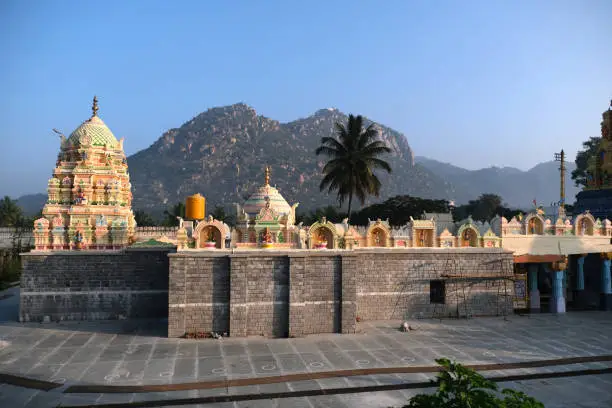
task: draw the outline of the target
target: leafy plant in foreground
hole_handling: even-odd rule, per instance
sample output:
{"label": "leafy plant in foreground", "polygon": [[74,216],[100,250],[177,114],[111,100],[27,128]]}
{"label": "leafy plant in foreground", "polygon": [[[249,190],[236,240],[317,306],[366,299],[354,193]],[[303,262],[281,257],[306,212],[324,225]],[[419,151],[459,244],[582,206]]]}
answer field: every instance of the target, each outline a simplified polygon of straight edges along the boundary
{"label": "leafy plant in foreground", "polygon": [[433,381],[439,389],[433,394],[421,394],[414,396],[404,408],[535,408],[544,408],[543,404],[521,392],[509,389],[502,390],[500,395],[497,385],[492,381],[487,379],[473,370],[444,358],[435,361],[442,366],[442,370]]}

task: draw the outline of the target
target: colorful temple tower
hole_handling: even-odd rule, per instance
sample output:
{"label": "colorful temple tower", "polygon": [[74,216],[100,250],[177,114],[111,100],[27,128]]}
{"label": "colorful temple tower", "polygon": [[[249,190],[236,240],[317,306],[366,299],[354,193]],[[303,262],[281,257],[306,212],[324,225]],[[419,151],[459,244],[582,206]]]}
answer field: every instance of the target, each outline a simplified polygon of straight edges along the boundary
{"label": "colorful temple tower", "polygon": [[126,156],[123,150],[123,139],[117,140],[113,134],[98,115],[98,101],[94,96],[91,117],[85,121],[67,138],[60,132],[54,129],[60,136],[61,142],[60,150],[52,177],[48,182],[48,200],[42,211],[42,217],[34,222],[35,250],[105,249],[116,249],[127,246],[134,235],[136,225],[131,208],[132,197]]}
{"label": "colorful temple tower", "polygon": [[597,154],[589,159],[587,170],[587,185],[576,197],[576,201],[574,212],[581,213],[587,210],[597,218],[608,218],[612,213],[612,100],[611,105],[602,115],[603,119],[601,123],[601,139],[600,144],[597,150]]}

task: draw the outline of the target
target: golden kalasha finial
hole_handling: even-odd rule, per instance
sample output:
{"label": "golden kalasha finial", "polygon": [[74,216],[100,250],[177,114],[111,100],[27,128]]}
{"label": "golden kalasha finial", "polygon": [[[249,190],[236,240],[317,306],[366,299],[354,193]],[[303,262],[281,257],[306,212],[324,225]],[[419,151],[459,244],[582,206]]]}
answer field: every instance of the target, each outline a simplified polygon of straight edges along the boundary
{"label": "golden kalasha finial", "polygon": [[92,112],[92,117],[95,116],[97,116],[97,111],[99,110],[98,105],[97,95],[96,97],[95,95],[93,99]]}
{"label": "golden kalasha finial", "polygon": [[270,177],[270,168],[271,167],[267,166],[265,168],[265,185],[269,185]]}

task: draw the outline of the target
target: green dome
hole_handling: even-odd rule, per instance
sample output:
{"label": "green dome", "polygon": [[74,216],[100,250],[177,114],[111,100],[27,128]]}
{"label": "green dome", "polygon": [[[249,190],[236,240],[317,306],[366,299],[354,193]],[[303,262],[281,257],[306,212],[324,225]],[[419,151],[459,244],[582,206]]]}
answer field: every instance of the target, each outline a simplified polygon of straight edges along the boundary
{"label": "green dome", "polygon": [[95,146],[108,146],[113,148],[118,145],[118,141],[110,130],[100,118],[96,114],[81,124],[69,137],[68,140],[72,145],[85,144],[89,144]]}

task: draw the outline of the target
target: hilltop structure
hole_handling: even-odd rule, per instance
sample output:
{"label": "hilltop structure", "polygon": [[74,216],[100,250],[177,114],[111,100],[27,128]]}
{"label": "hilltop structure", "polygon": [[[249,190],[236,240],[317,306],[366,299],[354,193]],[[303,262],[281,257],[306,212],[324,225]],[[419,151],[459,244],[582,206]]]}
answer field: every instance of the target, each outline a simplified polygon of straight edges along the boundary
{"label": "hilltop structure", "polygon": [[610,106],[602,115],[601,130],[601,140],[596,155],[592,156],[588,161],[587,170],[587,184],[583,190],[577,194],[574,210],[579,213],[588,210],[596,217],[605,218],[612,214],[612,100]]}
{"label": "hilltop structure", "polygon": [[48,182],[48,200],[42,211],[43,216],[34,222],[35,251],[86,249],[117,249],[127,246],[134,234],[136,224],[131,208],[132,196],[126,157],[123,148],[123,138],[117,140],[111,131],[98,115],[98,101],[94,96],[91,117],[85,121],[67,138],[58,131],[53,130],[60,135],[61,145],[52,177]]}

